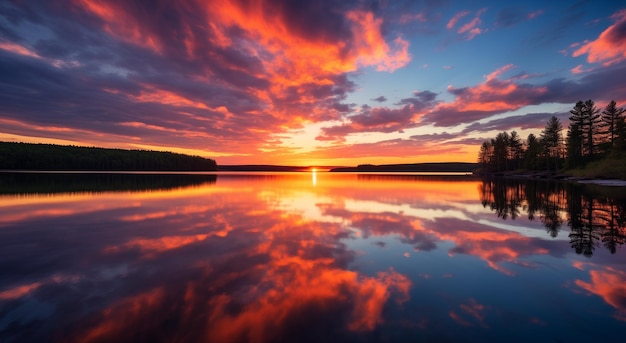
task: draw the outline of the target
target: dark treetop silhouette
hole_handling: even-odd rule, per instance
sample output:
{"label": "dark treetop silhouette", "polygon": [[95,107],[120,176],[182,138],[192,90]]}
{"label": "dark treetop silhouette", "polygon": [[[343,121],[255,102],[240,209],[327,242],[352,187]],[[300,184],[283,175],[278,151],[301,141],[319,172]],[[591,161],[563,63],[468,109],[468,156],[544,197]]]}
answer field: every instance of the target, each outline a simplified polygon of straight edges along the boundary
{"label": "dark treetop silhouette", "polygon": [[48,144],[35,144],[0,142],[0,169],[25,170],[88,170],[111,171],[215,171],[218,167],[214,160],[200,157],[174,153],[140,150],[109,149],[90,147],[64,146]]}

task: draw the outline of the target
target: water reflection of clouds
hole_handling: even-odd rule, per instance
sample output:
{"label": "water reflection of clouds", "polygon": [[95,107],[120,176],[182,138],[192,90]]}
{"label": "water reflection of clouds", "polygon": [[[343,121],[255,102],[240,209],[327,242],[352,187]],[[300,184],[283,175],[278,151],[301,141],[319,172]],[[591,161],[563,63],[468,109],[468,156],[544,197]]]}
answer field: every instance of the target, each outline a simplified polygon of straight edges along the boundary
{"label": "water reflection of clouds", "polygon": [[575,284],[582,289],[586,290],[590,294],[594,294],[602,298],[605,302],[616,310],[614,316],[619,320],[626,321],[626,271],[610,266],[606,266],[596,265],[592,263],[579,263],[574,266],[584,271],[589,269],[589,281],[584,281],[580,279],[575,280]]}
{"label": "water reflection of clouds", "polygon": [[[337,240],[346,233],[342,227],[302,221],[301,216],[268,210],[260,219],[262,230],[250,232],[251,225],[244,225],[235,218],[244,219],[254,201],[238,201],[229,205],[232,230],[227,236],[218,237],[186,238],[167,236],[160,240],[131,240],[121,245],[127,248],[148,248],[151,257],[162,260],[167,258],[154,255],[171,250],[166,248],[187,249],[196,242],[208,249],[216,244],[228,249],[208,260],[208,266],[201,268],[202,281],[183,278],[176,281],[188,283],[183,296],[172,298],[172,290],[158,288],[148,292],[124,298],[102,311],[98,318],[96,327],[87,327],[81,336],[102,339],[112,338],[126,332],[136,330],[135,326],[150,320],[159,320],[159,314],[167,304],[180,304],[182,313],[189,313],[181,317],[182,324],[193,326],[193,318],[200,314],[205,318],[205,327],[197,334],[211,341],[255,340],[261,342],[274,340],[289,333],[293,325],[315,327],[315,323],[293,321],[330,315],[338,329],[342,327],[357,331],[373,329],[382,319],[382,310],[393,293],[398,293],[396,299],[401,302],[407,300],[410,282],[406,277],[392,270],[369,276],[345,269],[345,263],[353,258]],[[247,247],[241,247],[241,236],[247,237]],[[109,252],[121,253],[123,249],[109,249]],[[167,243],[182,243],[168,247]],[[234,246],[238,246],[238,250],[229,250]],[[178,260],[183,252],[178,252]],[[197,304],[207,304],[206,308]],[[164,288],[172,287],[165,283]]]}
{"label": "water reflection of clouds", "polygon": [[[63,226],[71,217],[74,227],[89,230],[82,235],[88,252],[80,251],[69,241],[60,240],[58,248],[67,250],[68,259],[50,266],[57,269],[80,267],[76,264],[87,264],[91,270],[113,270],[126,260],[135,265],[120,276],[123,280],[99,280],[93,275],[87,275],[81,284],[68,293],[78,299],[88,299],[92,293],[102,293],[113,282],[118,283],[112,303],[101,303],[102,309],[76,304],[75,312],[92,314],[64,328],[71,332],[75,341],[107,340],[149,330],[159,331],[158,323],[170,321],[176,315],[181,325],[199,328],[189,334],[196,338],[223,341],[255,339],[261,341],[271,341],[289,334],[293,325],[309,331],[316,326],[303,319],[331,316],[334,330],[348,329],[354,331],[371,330],[382,321],[383,310],[392,296],[400,303],[407,300],[410,281],[404,276],[392,270],[366,275],[346,269],[346,264],[354,257],[339,240],[351,235],[351,231],[339,226],[312,221],[299,214],[279,209],[265,208],[262,197],[249,197],[250,192],[230,193],[216,199],[213,192],[184,193],[184,197],[143,197],[138,207],[137,197],[124,197],[104,205],[96,199],[82,203],[81,212],[68,217],[53,217],[50,224],[60,236],[73,235],[74,231]],[[44,283],[40,281],[2,292],[6,296],[24,297],[28,293],[37,298],[46,292]],[[113,233],[93,229],[95,223],[112,228]],[[46,257],[22,256],[36,263]],[[83,293],[79,290],[97,281],[89,292]],[[58,299],[60,305],[67,306],[68,299]],[[195,321],[198,316],[204,318],[202,324]]]}
{"label": "water reflection of clouds", "polygon": [[[487,328],[499,310],[491,298],[466,296],[468,291],[456,283],[468,280],[459,275],[473,257],[486,268],[473,270],[472,281],[491,275],[515,275],[520,269],[539,268],[537,258],[564,257],[571,248],[562,242],[528,235],[523,231],[479,221],[483,214],[475,215],[460,205],[475,198],[476,182],[449,187],[462,190],[452,202],[427,193],[446,185],[422,187],[413,183],[397,182],[375,187],[346,183],[329,183],[321,173],[314,190],[307,175],[304,183],[247,181],[243,188],[231,180],[214,185],[158,193],[105,193],[76,199],[51,197],[11,208],[14,220],[0,231],[3,247],[10,246],[12,250],[0,253],[0,267],[10,273],[0,277],[0,306],[18,307],[33,298],[53,305],[49,316],[12,318],[13,330],[37,326],[76,342],[136,337],[163,340],[255,341],[302,340],[354,339],[358,333],[369,332],[387,324],[404,328],[420,322],[423,328],[455,328],[443,319],[426,314],[427,309],[462,327]],[[598,295],[623,314],[623,289],[614,284],[626,282],[621,268],[587,265],[591,279],[574,281],[579,288]],[[366,268],[358,268],[371,251],[358,250],[368,246],[388,261]],[[26,214],[69,206],[73,212],[57,216],[49,213],[33,220]],[[415,323],[388,322],[400,313],[410,313]],[[433,255],[457,255],[455,260],[433,262]],[[19,337],[32,341],[42,337],[26,332]],[[51,321],[62,312],[64,319]],[[64,279],[54,275],[73,275]],[[403,312],[408,302],[412,307]]]}
{"label": "water reflection of clouds", "polygon": [[[473,221],[477,216],[461,206],[463,199],[457,198],[457,202],[448,202],[437,199],[437,204],[424,202],[417,206],[414,199],[403,189],[392,188],[385,193],[381,200],[368,199],[371,195],[370,190],[366,190],[363,194],[352,192],[353,198],[346,198],[337,203],[324,202],[323,209],[323,218],[337,218],[351,227],[358,229],[366,239],[372,236],[398,236],[400,242],[413,245],[415,251],[428,251],[436,248],[436,243],[442,241],[452,241],[456,246],[449,251],[455,254],[467,254],[480,257],[492,268],[508,274],[513,273],[509,270],[503,267],[503,263],[511,263],[521,265],[530,265],[521,258],[537,255],[545,255],[551,252],[559,254],[555,244],[549,243],[540,238],[545,237],[545,232],[541,232],[543,236],[535,235],[535,230],[519,226],[497,223],[493,225],[489,222],[479,224]],[[420,197],[426,199],[436,199],[421,192]],[[489,211],[481,207],[483,214]],[[523,231],[528,231],[534,235],[527,235]],[[363,196],[368,200],[363,200],[358,196]],[[308,204],[315,204],[313,200]]]}
{"label": "water reflection of clouds", "polygon": [[327,206],[335,206],[336,203],[334,199],[328,196],[316,194],[312,192],[294,192],[287,197],[273,198],[271,202],[276,209],[290,213],[301,215],[304,219],[314,221],[334,223],[343,223],[342,219],[327,215],[324,213],[323,208]]}

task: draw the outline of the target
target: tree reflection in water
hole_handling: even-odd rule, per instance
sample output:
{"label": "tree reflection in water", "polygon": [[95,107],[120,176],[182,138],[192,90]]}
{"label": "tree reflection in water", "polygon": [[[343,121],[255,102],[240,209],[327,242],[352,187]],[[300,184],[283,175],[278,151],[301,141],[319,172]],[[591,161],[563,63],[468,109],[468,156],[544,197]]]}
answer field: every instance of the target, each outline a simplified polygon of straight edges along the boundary
{"label": "tree reflection in water", "polygon": [[479,187],[479,191],[483,207],[488,207],[495,212],[499,218],[516,220],[524,211],[530,220],[540,220],[551,237],[556,238],[565,222],[569,228],[570,244],[576,253],[588,257],[592,256],[596,247],[602,245],[613,254],[626,242],[626,197],[621,190],[599,186],[540,180],[527,180],[496,178],[483,180]]}

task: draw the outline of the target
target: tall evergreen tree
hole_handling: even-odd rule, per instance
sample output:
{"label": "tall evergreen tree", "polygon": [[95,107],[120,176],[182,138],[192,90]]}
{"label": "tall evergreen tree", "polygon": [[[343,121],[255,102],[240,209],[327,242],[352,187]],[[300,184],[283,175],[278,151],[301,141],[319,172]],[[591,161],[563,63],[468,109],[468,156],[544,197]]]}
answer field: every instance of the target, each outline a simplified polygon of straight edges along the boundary
{"label": "tall evergreen tree", "polygon": [[547,161],[546,166],[549,171],[550,165],[554,165],[555,170],[560,167],[560,162],[562,139],[562,125],[559,120],[556,116],[552,116],[547,123],[545,129],[541,133],[541,140],[543,144],[544,148],[544,154],[546,155]]}
{"label": "tall evergreen tree", "polygon": [[524,154],[524,168],[531,170],[536,170],[539,168],[538,161],[539,160],[542,148],[540,140],[532,133],[528,135],[526,142],[526,150]]}
{"label": "tall evergreen tree", "polygon": [[491,162],[492,164],[493,154],[493,148],[490,142],[488,141],[484,141],[480,149],[478,159],[478,163],[480,164],[483,171],[491,171],[492,167]]}
{"label": "tall evergreen tree", "polygon": [[[572,148],[572,152],[578,152],[580,158],[578,163],[583,164],[583,140],[584,142],[583,129],[586,121],[585,116],[585,103],[582,101],[578,101],[570,112],[571,116],[569,118],[570,122],[568,136],[568,153]],[[581,145],[576,147],[570,145],[576,143]]]}
{"label": "tall evergreen tree", "polygon": [[508,158],[509,136],[507,132],[502,132],[497,134],[496,138],[492,141],[494,158],[495,160],[495,171],[500,172],[508,170]]}
{"label": "tall evergreen tree", "polygon": [[615,143],[618,136],[618,127],[620,122],[623,122],[624,118],[623,113],[626,111],[622,108],[618,108],[616,103],[613,99],[605,108],[602,112],[602,116],[601,119],[608,139],[607,140],[611,149],[615,147]]}
{"label": "tall evergreen tree", "polygon": [[573,116],[570,116],[571,125],[575,125],[579,131],[581,142],[581,149],[582,163],[592,160],[597,150],[598,133],[600,120],[599,111],[592,100],[584,101],[578,101],[574,107],[570,112]]}
{"label": "tall evergreen tree", "polygon": [[511,170],[515,170],[515,169],[519,168],[521,160],[523,156],[522,142],[520,137],[516,131],[512,131],[509,137],[509,157],[511,161],[510,166],[509,166]]}
{"label": "tall evergreen tree", "polygon": [[599,110],[595,107],[595,103],[590,99],[585,102],[584,111],[585,125],[582,127],[586,141],[585,142],[586,149],[590,160],[594,160],[594,156],[597,152],[598,141],[597,137],[599,130],[600,119]]}
{"label": "tall evergreen tree", "polygon": [[569,126],[567,134],[566,143],[566,148],[567,152],[566,159],[566,168],[574,168],[579,167],[583,165],[582,144],[583,146],[582,132],[580,128],[579,123],[572,121]]}

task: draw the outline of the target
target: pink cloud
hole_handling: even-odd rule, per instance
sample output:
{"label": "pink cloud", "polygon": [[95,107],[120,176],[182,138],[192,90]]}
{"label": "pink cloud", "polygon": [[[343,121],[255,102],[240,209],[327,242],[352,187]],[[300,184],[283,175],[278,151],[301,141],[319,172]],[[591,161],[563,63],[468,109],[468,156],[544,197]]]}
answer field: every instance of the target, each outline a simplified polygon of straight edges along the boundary
{"label": "pink cloud", "polygon": [[396,131],[400,132],[404,129],[415,126],[414,118],[416,114],[413,107],[406,105],[399,109],[393,109],[386,107],[378,107],[366,110],[356,115],[351,116],[348,122],[342,125],[334,126],[323,129],[323,134],[316,139],[323,141],[326,140],[338,140],[342,141],[345,137],[351,133],[362,132],[384,132],[388,133]]}
{"label": "pink cloud", "polygon": [[548,92],[548,87],[516,83],[516,77],[505,79],[500,79],[501,75],[515,66],[508,64],[485,76],[485,81],[478,85],[469,87],[457,88],[449,86],[448,91],[457,97],[453,102],[441,103],[429,113],[422,117],[422,121],[427,123],[431,122],[438,126],[453,126],[457,124],[470,122],[488,117],[494,114],[515,110],[536,102],[536,98]]}
{"label": "pink cloud", "polygon": [[576,285],[584,289],[590,293],[599,296],[608,304],[617,310],[615,317],[626,322],[626,285],[626,272],[610,267],[604,267],[603,269],[593,270],[589,271],[591,279],[588,283],[582,280],[575,280]]}
{"label": "pink cloud", "polygon": [[422,12],[415,14],[403,14],[400,18],[399,20],[401,24],[405,24],[414,21],[425,22],[427,21],[426,16]]}
{"label": "pink cloud", "polygon": [[447,29],[451,29],[456,25],[459,20],[470,13],[470,11],[463,11],[454,15],[449,21],[446,26]]}
{"label": "pink cloud", "polygon": [[538,10],[534,12],[532,12],[527,14],[527,18],[529,19],[533,19],[537,17],[542,14],[543,14],[543,12],[542,10]]}
{"label": "pink cloud", "polygon": [[577,49],[571,56],[575,57],[581,56],[586,54],[588,63],[601,63],[605,66],[611,65],[626,60],[626,8],[611,16],[615,23],[602,32],[597,39],[588,42],[584,42],[582,46]]}
{"label": "pink cloud", "polygon": [[[486,31],[479,27],[482,23],[480,16],[488,9],[484,8],[476,12],[475,17],[470,21],[464,24],[458,28],[457,33],[465,35],[465,40],[471,40],[476,36]],[[446,26],[447,29],[453,29],[459,21],[470,13],[469,11],[464,11],[458,13],[450,19]]]}
{"label": "pink cloud", "polygon": [[36,58],[42,58],[37,53],[28,48],[18,44],[10,42],[0,42],[0,49],[17,54],[24,56],[28,56]]}
{"label": "pink cloud", "polygon": [[457,310],[451,310],[448,315],[459,324],[465,326],[471,326],[478,325],[482,327],[488,327],[485,321],[485,314],[486,306],[477,302],[475,299],[471,298],[465,303],[462,303]]}
{"label": "pink cloud", "polygon": [[467,35],[467,40],[471,40],[476,36],[484,32],[479,28],[474,28],[470,30]]}
{"label": "pink cloud", "polygon": [[580,64],[570,70],[574,74],[579,74],[584,72],[583,66],[584,65]]}
{"label": "pink cloud", "polygon": [[411,98],[402,99],[397,105],[404,105],[400,108],[376,107],[364,107],[360,113],[350,116],[344,124],[328,127],[322,129],[322,134],[315,139],[325,141],[334,140],[343,141],[344,137],[352,133],[365,132],[381,132],[386,133],[397,132],[401,132],[405,129],[416,126],[418,118],[432,108],[439,102],[436,99],[437,94],[427,91],[422,92],[416,91]]}
{"label": "pink cloud", "polygon": [[464,33],[471,30],[475,28],[483,22],[477,17],[476,17],[469,22],[465,24],[458,29],[457,33]]}

